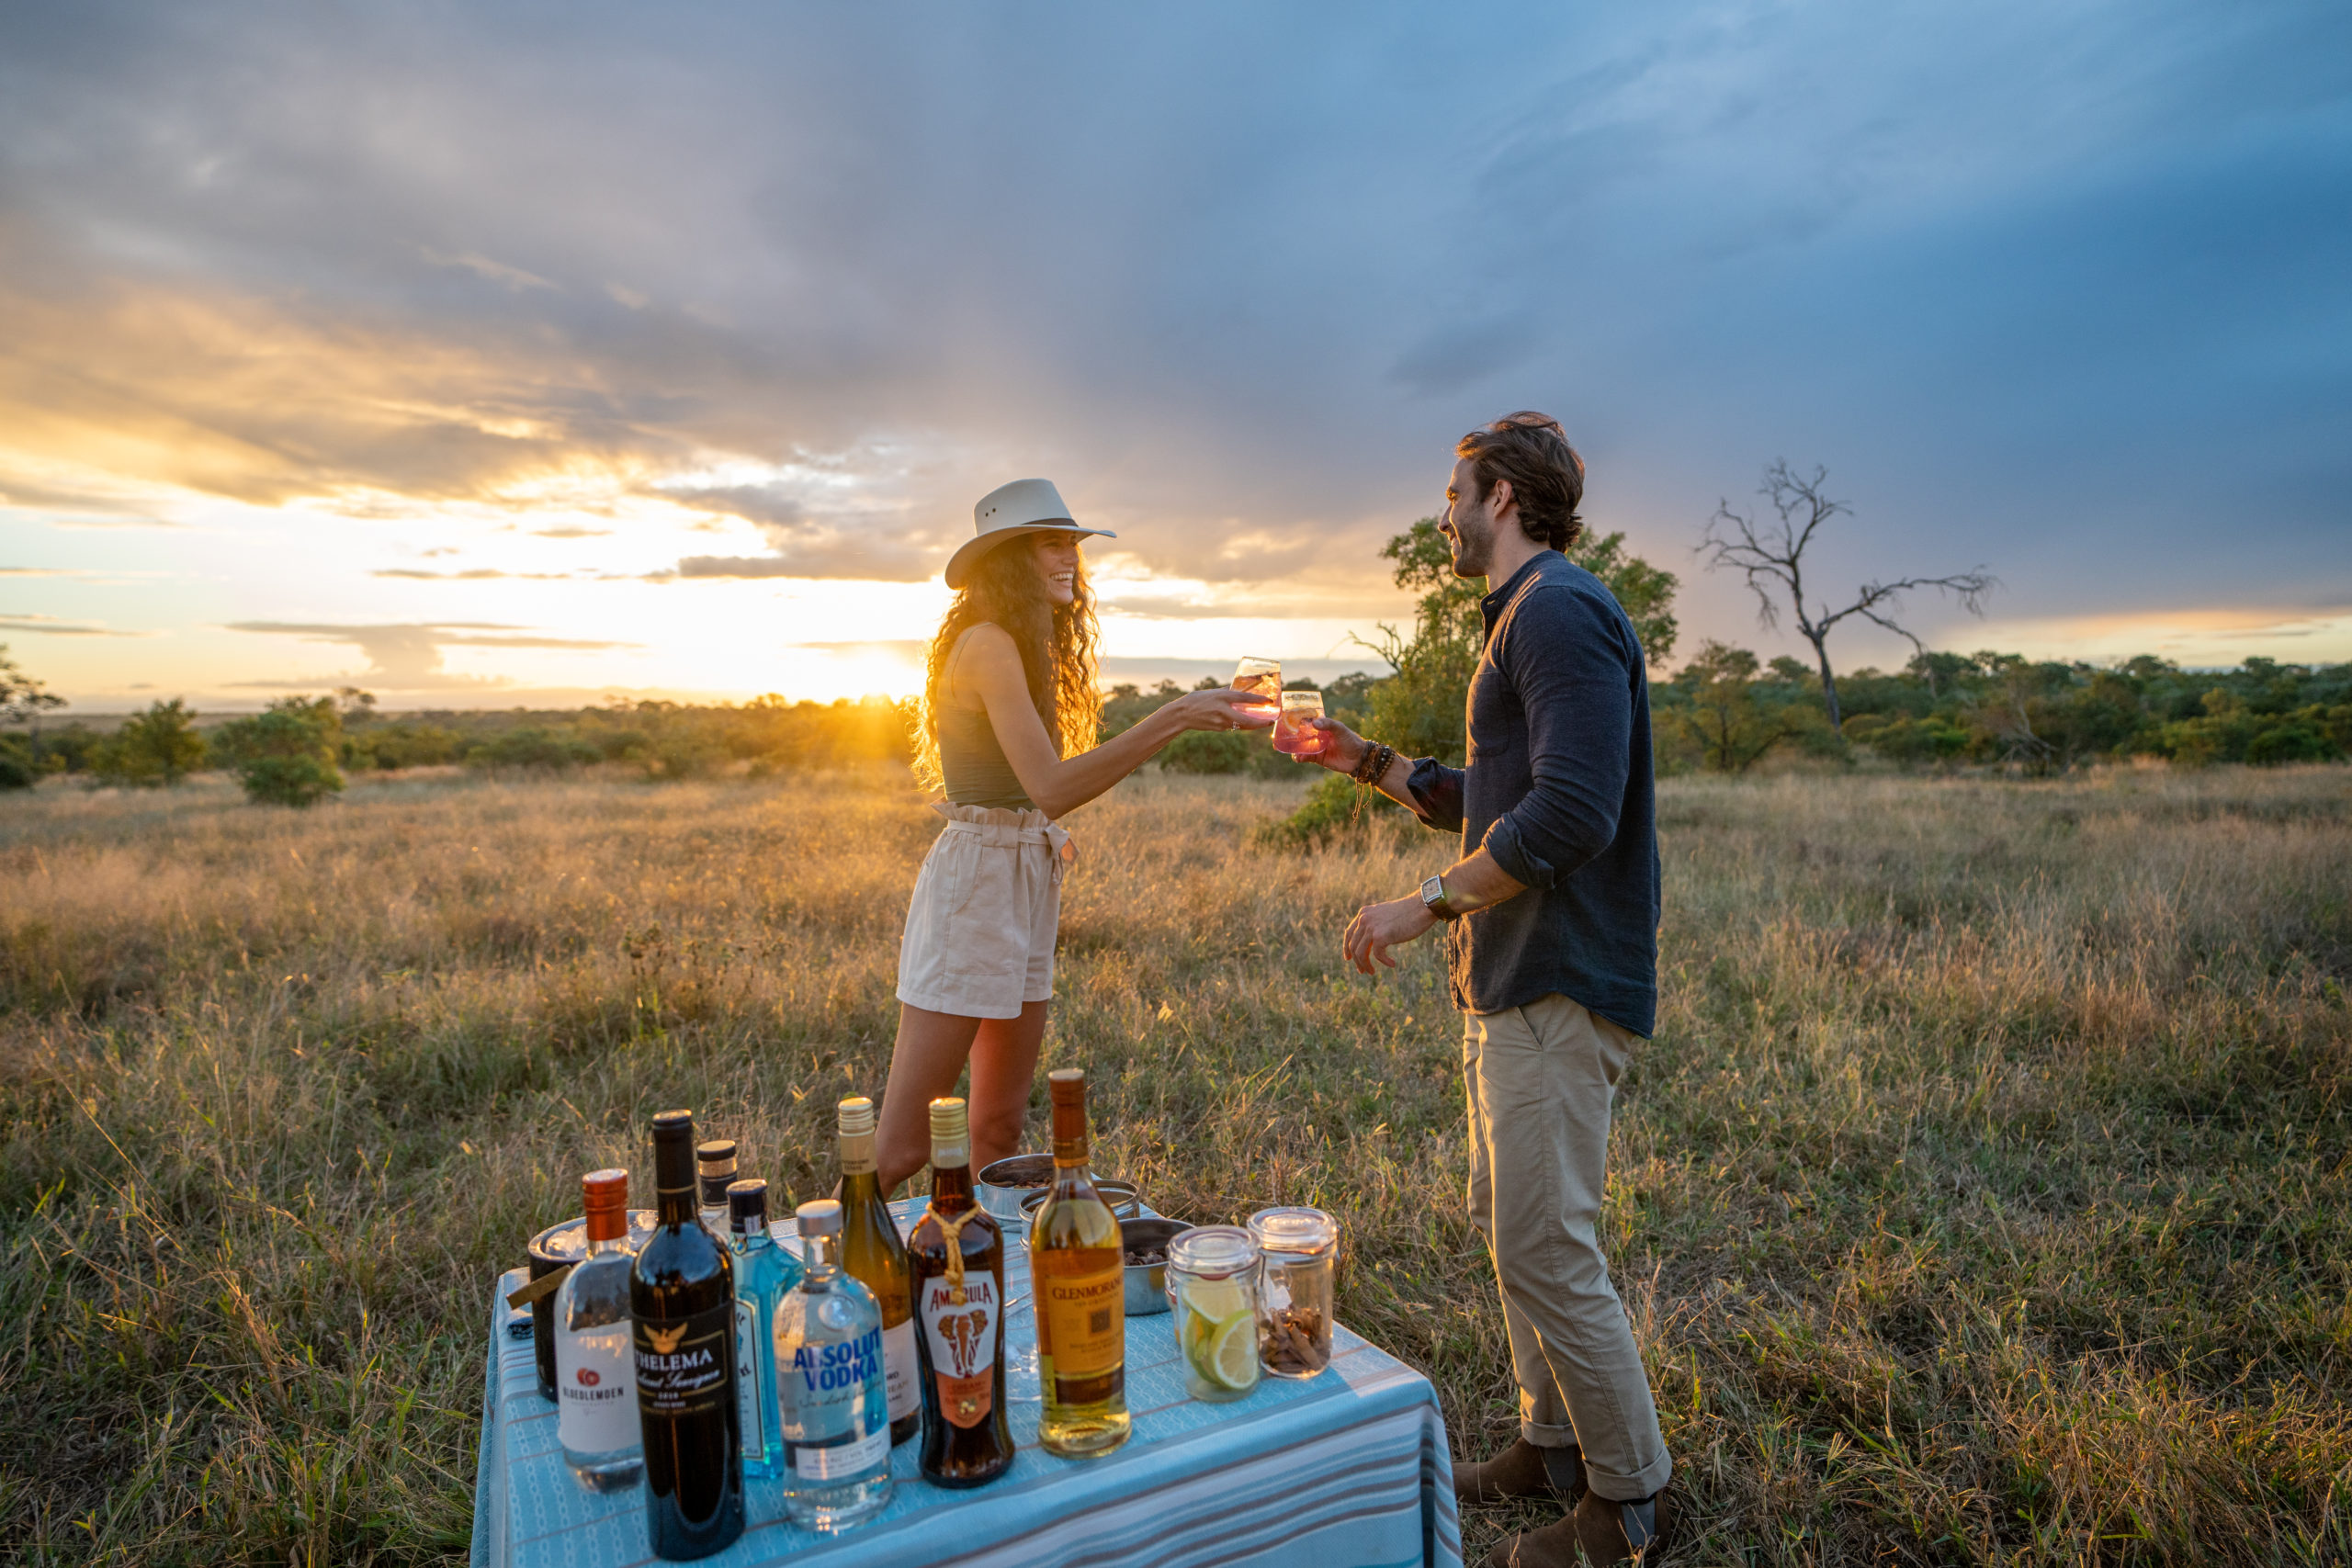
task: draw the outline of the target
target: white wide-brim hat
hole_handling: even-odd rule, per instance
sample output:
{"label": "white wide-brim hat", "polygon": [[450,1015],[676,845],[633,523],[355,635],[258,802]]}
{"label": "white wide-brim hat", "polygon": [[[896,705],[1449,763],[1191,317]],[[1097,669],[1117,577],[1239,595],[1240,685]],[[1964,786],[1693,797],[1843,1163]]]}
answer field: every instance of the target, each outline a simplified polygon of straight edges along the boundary
{"label": "white wide-brim hat", "polygon": [[1027,479],[1010,482],[988,493],[974,506],[976,536],[958,548],[947,565],[944,578],[949,589],[963,589],[974,564],[989,550],[1019,536],[1053,531],[1116,537],[1111,531],[1079,526],[1052,482],[1043,479]]}

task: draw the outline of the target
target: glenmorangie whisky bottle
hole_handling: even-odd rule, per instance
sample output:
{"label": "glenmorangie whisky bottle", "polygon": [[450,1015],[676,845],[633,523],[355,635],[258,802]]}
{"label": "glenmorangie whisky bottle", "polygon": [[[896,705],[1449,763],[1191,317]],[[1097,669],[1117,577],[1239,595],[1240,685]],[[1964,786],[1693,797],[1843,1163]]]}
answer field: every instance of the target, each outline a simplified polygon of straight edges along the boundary
{"label": "glenmorangie whisky bottle", "polygon": [[1122,1236],[1117,1218],[1093,1185],[1090,1173],[1084,1072],[1065,1067],[1048,1074],[1053,1122],[1054,1180],[1030,1227],[1029,1256],[1043,1402],[1038,1440],[1047,1451],[1070,1458],[1104,1455],[1123,1445],[1131,1431],[1124,1396],[1124,1284]]}
{"label": "glenmorangie whisky bottle", "polygon": [[841,1255],[844,1270],[871,1292],[880,1306],[892,1444],[903,1441],[917,1432],[922,1420],[921,1382],[908,1254],[879,1186],[875,1150],[876,1117],[873,1103],[865,1096],[842,1099],[837,1107],[842,1219]]}
{"label": "glenmorangie whisky bottle", "polygon": [[967,1108],[962,1098],[933,1099],[929,1107],[933,1138],[932,1190],[928,1208],[908,1241],[922,1377],[922,1440],[920,1469],[926,1481],[950,1488],[977,1486],[995,1478],[1011,1466],[1016,1454],[1007,1416],[1003,1354],[1003,1242],[995,1222],[978,1203],[973,1192]]}
{"label": "glenmorangie whisky bottle", "polygon": [[732,1269],[727,1249],[698,1218],[698,1188],[692,1114],[672,1110],[652,1119],[659,1225],[635,1257],[630,1281],[635,1370],[643,1444],[649,1541],[655,1556],[673,1560],[701,1558],[722,1550],[741,1535],[745,1519],[736,1366]]}

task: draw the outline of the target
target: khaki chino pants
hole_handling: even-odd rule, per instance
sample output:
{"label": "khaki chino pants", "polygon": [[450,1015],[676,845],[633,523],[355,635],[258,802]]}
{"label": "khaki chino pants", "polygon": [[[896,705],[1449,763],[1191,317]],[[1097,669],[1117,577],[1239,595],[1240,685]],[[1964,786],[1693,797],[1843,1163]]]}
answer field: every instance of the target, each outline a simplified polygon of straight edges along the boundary
{"label": "khaki chino pants", "polygon": [[1589,1482],[1600,1496],[1620,1502],[1647,1496],[1665,1485],[1671,1470],[1641,1356],[1598,1245],[1596,1225],[1601,1203],[1611,1102],[1635,1036],[1555,993],[1504,1012],[1467,1015],[1464,1052],[1470,1128],[1469,1214],[1488,1240],[1505,1313],[1525,1439],[1538,1447],[1580,1446]]}

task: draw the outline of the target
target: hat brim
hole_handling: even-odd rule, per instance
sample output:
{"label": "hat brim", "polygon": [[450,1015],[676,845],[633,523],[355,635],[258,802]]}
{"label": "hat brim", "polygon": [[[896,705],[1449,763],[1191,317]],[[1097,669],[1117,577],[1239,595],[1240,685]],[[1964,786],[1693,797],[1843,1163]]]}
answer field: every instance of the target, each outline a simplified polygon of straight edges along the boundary
{"label": "hat brim", "polygon": [[991,530],[965,542],[953,555],[945,570],[944,580],[950,590],[960,590],[965,586],[971,570],[982,556],[1016,537],[1045,532],[1074,533],[1082,536],[1117,537],[1114,531],[1083,527],[1068,519],[1036,521]]}

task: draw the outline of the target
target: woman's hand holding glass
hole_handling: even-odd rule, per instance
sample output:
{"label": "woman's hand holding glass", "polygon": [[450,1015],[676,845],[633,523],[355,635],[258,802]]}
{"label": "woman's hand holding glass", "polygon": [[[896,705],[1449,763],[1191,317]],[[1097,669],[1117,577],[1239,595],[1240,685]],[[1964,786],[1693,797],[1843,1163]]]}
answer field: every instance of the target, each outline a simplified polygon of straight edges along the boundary
{"label": "woman's hand holding glass", "polygon": [[1228,687],[1196,690],[1173,700],[1159,711],[1174,719],[1181,729],[1215,731],[1264,729],[1274,724],[1276,710],[1265,705],[1265,699],[1258,694]]}

